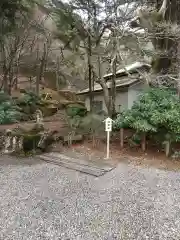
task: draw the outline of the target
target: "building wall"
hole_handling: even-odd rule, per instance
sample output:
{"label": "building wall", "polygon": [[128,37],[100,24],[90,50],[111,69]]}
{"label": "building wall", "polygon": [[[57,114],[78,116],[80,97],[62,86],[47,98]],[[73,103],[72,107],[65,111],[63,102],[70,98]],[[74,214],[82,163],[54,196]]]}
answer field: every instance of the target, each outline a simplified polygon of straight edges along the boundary
{"label": "building wall", "polygon": [[[146,85],[142,83],[138,83],[130,87],[125,91],[117,91],[116,96],[116,101],[115,105],[116,109],[117,112],[125,110],[131,108],[135,100],[136,101],[138,99],[139,95],[146,86]],[[102,101],[102,110],[106,112],[107,112],[107,109],[105,104],[104,97],[102,92],[97,92],[99,93],[95,93],[94,97],[94,101]],[[85,95],[85,104],[88,110],[90,110],[90,100],[88,95]]]}
{"label": "building wall", "polygon": [[[116,111],[119,112],[120,110],[124,110],[128,108],[128,93],[127,91],[125,92],[117,92],[116,97],[116,104],[115,102]],[[106,112],[107,112],[107,110],[106,105],[104,100],[104,96],[102,92],[98,93],[97,92],[94,96],[94,101],[102,101],[102,110]],[[85,98],[85,104],[87,108],[88,112],[90,109],[90,100],[88,95],[86,95]]]}
{"label": "building wall", "polygon": [[[104,101],[104,97],[102,93],[97,93],[99,94],[95,94],[94,99],[94,101],[102,101],[102,110],[106,112],[107,112],[107,109]],[[88,95],[86,95],[85,100],[85,104],[87,108],[88,112],[90,109],[90,99]]]}
{"label": "building wall", "polygon": [[116,104],[115,102],[116,111],[118,112],[128,109],[128,89],[124,92],[117,91],[116,96]]}
{"label": "building wall", "polygon": [[128,108],[130,109],[133,105],[133,104],[138,98],[140,94],[140,92],[141,94],[144,88],[145,90],[146,85],[143,83],[138,83],[134,85],[133,84],[130,88],[129,86],[128,95]]}

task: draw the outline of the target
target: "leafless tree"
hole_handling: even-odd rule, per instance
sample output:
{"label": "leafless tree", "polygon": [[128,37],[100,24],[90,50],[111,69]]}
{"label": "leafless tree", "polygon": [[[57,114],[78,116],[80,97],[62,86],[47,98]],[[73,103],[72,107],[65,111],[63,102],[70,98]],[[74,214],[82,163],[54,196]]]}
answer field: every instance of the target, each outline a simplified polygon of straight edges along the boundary
{"label": "leafless tree", "polygon": [[152,53],[152,70],[149,79],[150,84],[156,86],[177,87],[179,96],[180,94],[179,66],[180,61],[179,48],[180,33],[179,28],[180,21],[178,9],[180,9],[180,2],[176,1],[158,0],[157,2],[158,4],[151,9],[146,6],[144,9],[140,8],[138,9],[135,20],[133,21],[133,25],[142,27],[145,31],[146,37],[152,42],[154,49]]}

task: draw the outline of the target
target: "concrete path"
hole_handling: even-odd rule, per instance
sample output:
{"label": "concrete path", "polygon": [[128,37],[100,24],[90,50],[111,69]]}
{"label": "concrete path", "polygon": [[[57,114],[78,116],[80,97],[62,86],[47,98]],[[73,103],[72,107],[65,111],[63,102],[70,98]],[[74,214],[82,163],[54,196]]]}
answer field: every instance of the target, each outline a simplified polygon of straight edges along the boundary
{"label": "concrete path", "polygon": [[115,239],[122,240],[134,240],[157,239],[164,240],[169,239],[180,240],[180,172],[167,172],[151,168],[147,169],[131,165],[119,164],[117,168],[101,177],[97,178],[50,164],[43,162],[32,160],[15,160],[9,158],[5,159],[0,159],[0,240],[68,240],[97,240],[95,239],[111,240]]}

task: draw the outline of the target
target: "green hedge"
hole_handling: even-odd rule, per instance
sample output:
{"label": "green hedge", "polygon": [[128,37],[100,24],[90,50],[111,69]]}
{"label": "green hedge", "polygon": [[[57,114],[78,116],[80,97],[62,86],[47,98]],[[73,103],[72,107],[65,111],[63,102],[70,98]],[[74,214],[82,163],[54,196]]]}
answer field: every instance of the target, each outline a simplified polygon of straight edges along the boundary
{"label": "green hedge", "polygon": [[162,135],[162,139],[170,139],[174,141],[179,141],[180,131],[180,101],[176,94],[172,91],[164,88],[150,88],[142,93],[138,100],[133,105],[132,109],[125,111],[118,115],[115,121],[114,125],[114,129],[126,128],[130,128],[134,129],[138,132],[154,133]]}

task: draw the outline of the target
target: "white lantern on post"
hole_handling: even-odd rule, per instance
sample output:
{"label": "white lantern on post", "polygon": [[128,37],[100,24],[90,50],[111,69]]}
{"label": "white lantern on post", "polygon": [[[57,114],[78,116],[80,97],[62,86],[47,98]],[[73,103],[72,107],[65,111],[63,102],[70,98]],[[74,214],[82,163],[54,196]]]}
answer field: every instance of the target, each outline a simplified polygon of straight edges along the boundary
{"label": "white lantern on post", "polygon": [[106,158],[109,159],[109,149],[110,137],[110,133],[112,130],[112,124],[113,120],[112,119],[108,117],[109,118],[107,118],[102,122],[105,122],[105,130],[107,133],[107,154]]}
{"label": "white lantern on post", "polygon": [[109,118],[107,118],[104,120],[105,124],[105,131],[109,132],[112,131],[112,124],[113,120],[112,119],[108,117]]}

